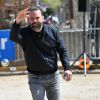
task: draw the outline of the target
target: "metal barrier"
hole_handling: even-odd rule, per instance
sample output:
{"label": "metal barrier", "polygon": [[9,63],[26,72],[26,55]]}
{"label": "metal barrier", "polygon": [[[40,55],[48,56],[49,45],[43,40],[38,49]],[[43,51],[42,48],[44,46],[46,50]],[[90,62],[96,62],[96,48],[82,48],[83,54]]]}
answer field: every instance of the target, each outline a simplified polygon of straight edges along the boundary
{"label": "metal barrier", "polygon": [[[69,29],[64,31],[60,31],[61,34],[64,39],[65,47],[67,48],[68,54],[70,58],[71,61],[74,61],[82,52],[83,54],[83,30],[81,29]],[[100,59],[100,35],[98,31],[100,30],[100,28],[95,29],[97,28],[93,29],[86,29],[86,53],[93,59]],[[21,45],[16,44],[15,46],[16,50],[16,60],[14,61],[20,61],[22,60],[23,62],[24,58],[24,55],[22,50],[20,46]],[[90,32],[94,31],[92,30],[96,30],[98,32],[95,34]]]}
{"label": "metal barrier", "polygon": [[24,58],[24,54],[22,48],[19,44],[15,44],[16,56],[16,60],[14,61],[21,61],[22,60],[23,62]]}
{"label": "metal barrier", "polygon": [[[61,33],[63,38],[64,38],[64,42],[68,52],[68,54],[70,58],[71,61],[72,59],[72,61],[78,58],[81,53],[82,55],[83,51],[83,29],[70,29],[61,31],[59,32]],[[88,55],[93,59],[100,59],[100,36],[99,32],[100,28],[89,28],[85,30],[86,34],[85,39],[86,44],[85,45],[85,49],[87,50],[85,50]]]}

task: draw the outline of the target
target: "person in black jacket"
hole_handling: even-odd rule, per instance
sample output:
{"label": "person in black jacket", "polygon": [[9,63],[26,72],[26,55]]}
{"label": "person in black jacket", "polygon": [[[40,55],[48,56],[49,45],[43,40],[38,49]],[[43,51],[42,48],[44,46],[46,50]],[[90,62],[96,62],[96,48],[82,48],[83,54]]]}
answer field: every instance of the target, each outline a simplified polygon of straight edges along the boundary
{"label": "person in black jacket", "polygon": [[[69,60],[66,48],[65,49],[63,40],[60,35],[59,31],[55,27],[48,25],[44,24],[44,17],[42,13],[42,10],[38,7],[29,7],[31,8],[27,8],[19,12],[16,18],[15,22],[12,27],[10,34],[10,40],[20,44],[21,45],[24,52],[26,64],[27,65],[28,75],[30,90],[32,94],[33,100],[44,100],[45,95],[45,91],[48,99],[49,100],[60,100],[60,96],[59,79],[58,65],[57,64],[58,57],[57,55],[59,54],[60,59],[62,63],[64,70],[63,74],[63,78],[67,81],[71,80],[72,78],[72,74],[69,62]],[[28,26],[21,28],[20,25],[21,23],[26,17],[28,21]]]}

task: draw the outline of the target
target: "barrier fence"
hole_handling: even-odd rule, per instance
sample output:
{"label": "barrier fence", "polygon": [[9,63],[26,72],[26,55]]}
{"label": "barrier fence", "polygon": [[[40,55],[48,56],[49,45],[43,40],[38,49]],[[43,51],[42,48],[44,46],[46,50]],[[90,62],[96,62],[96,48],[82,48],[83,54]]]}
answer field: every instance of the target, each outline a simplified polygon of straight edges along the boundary
{"label": "barrier fence", "polygon": [[[83,53],[83,48],[84,50],[83,45],[83,30],[81,29],[68,29],[64,30],[61,30],[60,32],[64,40],[65,46],[67,49],[70,60],[73,61],[79,57],[79,55]],[[100,32],[99,34],[100,28],[93,28],[95,29],[91,28],[93,29],[86,29],[85,34],[86,32],[85,39],[85,44],[86,42],[85,46],[85,50],[88,55],[94,60],[94,59],[98,59],[99,61],[100,57]],[[24,61],[24,55],[22,50],[20,46],[21,45],[15,44],[16,52],[16,58],[15,62],[22,61]]]}

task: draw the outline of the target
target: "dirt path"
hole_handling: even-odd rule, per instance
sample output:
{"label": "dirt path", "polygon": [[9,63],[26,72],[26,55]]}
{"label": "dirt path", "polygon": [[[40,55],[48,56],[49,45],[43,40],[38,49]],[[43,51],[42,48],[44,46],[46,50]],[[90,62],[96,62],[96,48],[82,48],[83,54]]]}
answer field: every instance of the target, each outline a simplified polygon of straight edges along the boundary
{"label": "dirt path", "polygon": [[[73,78],[70,82],[65,82],[62,78],[60,74],[61,82],[61,100],[100,100],[100,74],[87,74],[86,78],[83,74],[75,74],[74,73]],[[31,96],[27,82],[27,75],[14,75],[12,76],[0,76],[0,100],[32,100]]]}

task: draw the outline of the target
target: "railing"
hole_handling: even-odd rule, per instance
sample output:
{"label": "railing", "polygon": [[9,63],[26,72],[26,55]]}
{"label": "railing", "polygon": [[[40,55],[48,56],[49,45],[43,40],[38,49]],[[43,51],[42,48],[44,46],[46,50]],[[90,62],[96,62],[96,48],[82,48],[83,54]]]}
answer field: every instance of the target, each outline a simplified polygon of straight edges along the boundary
{"label": "railing", "polygon": [[[64,39],[64,42],[68,52],[69,56],[71,60],[74,60],[80,56],[80,54],[82,54],[84,50],[83,46],[84,44],[83,45],[84,40],[83,42],[84,38],[83,40],[84,36],[83,29],[70,29],[61,31],[60,32],[62,35]],[[99,35],[100,28],[89,28],[85,30],[85,44],[86,42],[85,47],[85,52],[93,59],[100,59],[100,33]]]}
{"label": "railing", "polygon": [[[67,48],[68,54],[70,58],[70,60],[74,61],[75,59],[79,57],[79,55],[83,53],[83,48],[84,50],[83,45],[83,29],[67,29],[59,32],[61,33],[61,34],[64,40],[65,46]],[[85,46],[85,50],[88,55],[93,59],[100,59],[100,32],[99,34],[100,28],[96,28],[92,29],[94,28],[88,28],[90,29],[86,29],[85,32],[85,42],[86,42]],[[24,60],[24,56],[23,52],[21,48],[17,43],[16,46],[16,60],[14,61],[19,61],[23,60],[22,61]],[[93,30],[96,30],[96,32],[94,35]]]}

